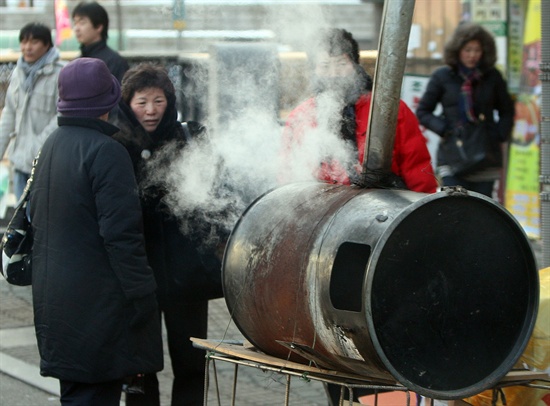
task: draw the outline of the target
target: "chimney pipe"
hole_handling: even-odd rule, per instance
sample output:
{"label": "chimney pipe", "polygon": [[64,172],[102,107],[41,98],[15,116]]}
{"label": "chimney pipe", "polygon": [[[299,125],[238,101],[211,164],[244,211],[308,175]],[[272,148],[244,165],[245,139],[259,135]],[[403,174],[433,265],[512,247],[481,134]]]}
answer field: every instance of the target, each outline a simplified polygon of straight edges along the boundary
{"label": "chimney pipe", "polygon": [[372,97],[369,115],[369,121],[362,173],[362,184],[368,187],[367,178],[370,172],[391,172],[392,155],[400,100],[401,89],[406,60],[407,48],[415,2],[414,0],[393,0],[384,2],[384,6],[379,41],[378,57],[376,63],[374,76]]}

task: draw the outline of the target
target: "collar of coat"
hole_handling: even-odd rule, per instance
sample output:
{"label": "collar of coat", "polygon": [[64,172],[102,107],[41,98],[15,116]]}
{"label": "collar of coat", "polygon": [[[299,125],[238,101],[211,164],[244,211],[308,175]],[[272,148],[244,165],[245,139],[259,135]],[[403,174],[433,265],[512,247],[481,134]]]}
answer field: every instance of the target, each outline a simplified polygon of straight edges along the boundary
{"label": "collar of coat", "polygon": [[80,48],[82,55],[83,56],[87,56],[91,54],[95,51],[98,51],[104,48],[106,48],[107,44],[106,40],[103,39],[99,41],[88,45],[81,45]]}
{"label": "collar of coat", "polygon": [[106,135],[111,136],[118,132],[119,128],[108,122],[97,118],[80,117],[64,116],[58,116],[58,126],[75,126],[88,128],[96,130]]}

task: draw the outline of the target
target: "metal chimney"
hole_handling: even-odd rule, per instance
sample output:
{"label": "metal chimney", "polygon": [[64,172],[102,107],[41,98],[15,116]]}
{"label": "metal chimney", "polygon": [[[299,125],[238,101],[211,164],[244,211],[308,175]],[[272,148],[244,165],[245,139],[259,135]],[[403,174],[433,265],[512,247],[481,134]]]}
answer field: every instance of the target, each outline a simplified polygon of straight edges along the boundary
{"label": "metal chimney", "polygon": [[367,128],[367,141],[365,145],[365,158],[363,163],[362,180],[363,185],[369,186],[367,179],[369,173],[384,172],[391,173],[392,154],[395,136],[401,89],[406,60],[407,49],[415,2],[410,0],[393,0],[384,2],[382,21],[379,42],[378,56],[375,68],[369,124]]}

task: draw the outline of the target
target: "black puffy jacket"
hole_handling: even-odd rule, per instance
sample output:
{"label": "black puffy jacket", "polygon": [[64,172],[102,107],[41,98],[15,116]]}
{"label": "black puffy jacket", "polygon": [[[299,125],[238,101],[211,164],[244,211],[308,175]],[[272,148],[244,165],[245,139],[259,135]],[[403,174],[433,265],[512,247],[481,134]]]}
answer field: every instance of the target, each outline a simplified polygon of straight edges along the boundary
{"label": "black puffy jacket", "polygon": [[[416,110],[416,114],[421,125],[441,136],[458,126],[460,122],[459,102],[461,93],[461,89],[464,79],[460,77],[456,70],[448,66],[443,66],[434,71]],[[508,141],[513,127],[514,119],[514,107],[513,102],[507,90],[506,84],[500,72],[495,68],[491,68],[484,72],[479,82],[474,85],[473,100],[473,106],[476,116],[482,113],[490,123],[494,123],[493,113],[498,111],[499,121],[495,123],[498,134],[497,138],[502,142]],[[441,103],[442,113],[435,114],[436,106]]]}
{"label": "black puffy jacket", "polygon": [[160,371],[163,366],[162,342],[159,317],[156,305],[145,323],[135,326],[129,324],[136,315],[135,307],[136,301],[152,296],[156,288],[152,271],[147,262],[143,241],[141,213],[131,161],[126,150],[110,137],[118,128],[98,119],[59,117],[59,128],[52,133],[43,145],[30,195],[31,218],[34,234],[33,259],[33,301],[36,333],[41,360],[41,374],[61,379],[87,383],[93,383],[118,379],[139,373]]}
{"label": "black puffy jacket", "polygon": [[[176,120],[177,115],[174,104],[169,104],[161,122],[153,134],[147,133],[137,120],[130,107],[121,101],[115,123],[122,130],[113,137],[126,147],[133,162],[138,184],[141,188],[140,196],[142,205],[147,256],[150,264],[153,269],[158,286],[157,295],[162,306],[168,302],[196,302],[223,296],[221,281],[221,258],[216,252],[216,246],[205,242],[213,237],[211,232],[214,228],[198,216],[189,215],[186,219],[176,218],[165,203],[166,190],[164,185],[159,182],[150,183],[151,174],[156,180],[164,178],[173,161],[187,144],[189,136],[195,136],[203,130],[202,126],[195,122],[188,122],[190,135],[185,136],[182,124]],[[224,240],[227,236],[218,230],[214,242]],[[150,169],[146,164],[154,161],[155,174],[148,173]],[[182,232],[181,221],[187,221],[187,233]]]}

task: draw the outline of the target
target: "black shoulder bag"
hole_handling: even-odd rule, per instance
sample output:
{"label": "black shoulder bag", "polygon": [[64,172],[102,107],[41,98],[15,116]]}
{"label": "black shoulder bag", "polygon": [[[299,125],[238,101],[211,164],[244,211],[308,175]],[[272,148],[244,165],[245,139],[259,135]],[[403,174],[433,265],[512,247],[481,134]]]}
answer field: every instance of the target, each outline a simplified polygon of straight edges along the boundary
{"label": "black shoulder bag", "polygon": [[2,252],[0,271],[7,281],[11,284],[21,286],[27,286],[32,284],[32,258],[33,236],[31,224],[29,220],[27,211],[30,188],[32,184],[39,153],[34,161],[30,176],[23,193],[17,205],[0,243],[0,248]]}
{"label": "black shoulder bag", "polygon": [[438,161],[443,163],[449,165],[453,174],[459,176],[464,175],[491,167],[501,167],[503,160],[501,147],[495,136],[491,132],[491,123],[485,120],[485,116],[481,114],[477,123],[469,123],[462,127],[456,129],[449,135],[444,138],[440,144],[438,152]]}

